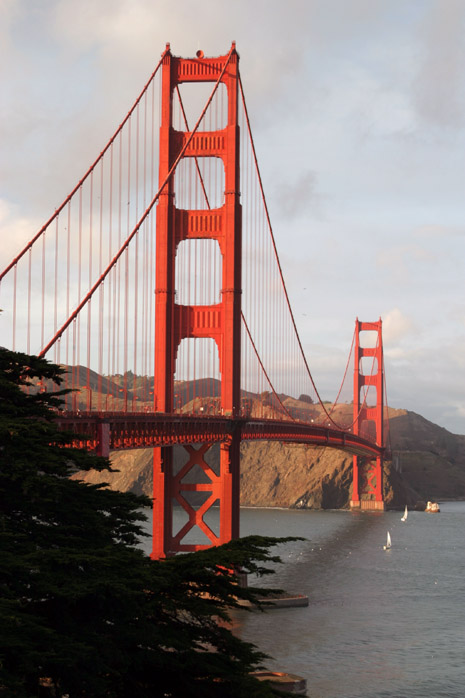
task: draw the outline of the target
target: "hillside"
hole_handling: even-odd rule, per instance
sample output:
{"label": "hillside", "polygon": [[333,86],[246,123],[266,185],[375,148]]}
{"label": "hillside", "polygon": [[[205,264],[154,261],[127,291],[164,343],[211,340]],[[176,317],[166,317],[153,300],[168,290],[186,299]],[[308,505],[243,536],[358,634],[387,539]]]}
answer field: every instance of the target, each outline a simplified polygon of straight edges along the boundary
{"label": "hillside", "polygon": [[[349,507],[352,472],[352,457],[340,451],[298,444],[293,445],[271,442],[244,442],[241,447],[241,505],[258,507],[341,508]],[[390,437],[394,458],[385,463],[384,497],[387,507],[399,508],[407,504],[413,507],[418,501],[437,500],[449,498],[465,498],[465,436],[455,435],[412,412],[390,408]],[[118,452],[111,455],[113,466],[118,472],[106,473],[103,478],[112,488],[143,493],[152,497],[152,450]],[[297,413],[310,412],[317,418],[322,408],[286,397],[286,408]],[[338,409],[337,420],[350,423],[352,405],[340,405]],[[102,479],[98,473],[81,474],[86,481],[97,482]],[[174,462],[181,462],[183,448],[177,447]],[[270,405],[269,411],[274,412],[274,406]],[[184,407],[189,410],[188,402]]]}

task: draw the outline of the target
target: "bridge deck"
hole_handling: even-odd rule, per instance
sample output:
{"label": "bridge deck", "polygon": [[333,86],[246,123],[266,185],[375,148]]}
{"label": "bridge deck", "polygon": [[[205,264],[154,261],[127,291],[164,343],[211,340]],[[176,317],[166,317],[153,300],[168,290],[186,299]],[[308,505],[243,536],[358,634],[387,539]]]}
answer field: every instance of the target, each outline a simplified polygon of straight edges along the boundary
{"label": "bridge deck", "polygon": [[176,414],[91,412],[69,413],[62,412],[56,419],[61,429],[72,431],[75,435],[73,446],[90,449],[106,456],[112,450],[123,450],[180,444],[225,442],[229,440],[232,434],[240,430],[241,440],[266,440],[310,444],[339,449],[357,455],[374,457],[383,455],[384,449],[370,441],[351,432],[300,422],[269,420],[260,420],[248,418],[231,418],[220,416],[189,416]]}

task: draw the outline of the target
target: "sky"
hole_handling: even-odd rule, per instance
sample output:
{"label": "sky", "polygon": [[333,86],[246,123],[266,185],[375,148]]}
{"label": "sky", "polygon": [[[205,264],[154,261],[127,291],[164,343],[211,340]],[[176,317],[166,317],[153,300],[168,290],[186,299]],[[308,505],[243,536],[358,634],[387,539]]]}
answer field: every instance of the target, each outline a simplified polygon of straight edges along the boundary
{"label": "sky", "polygon": [[382,317],[388,404],[411,410],[455,433],[465,434],[465,32],[465,1],[451,0],[234,0],[1,0],[0,13],[0,267],[4,267],[65,198],[121,122],[159,60],[168,41],[174,55],[189,57],[201,48],[206,56],[225,55],[236,40],[243,85],[275,238],[298,327],[314,379],[324,399],[332,399],[342,377],[356,318],[368,322]]}

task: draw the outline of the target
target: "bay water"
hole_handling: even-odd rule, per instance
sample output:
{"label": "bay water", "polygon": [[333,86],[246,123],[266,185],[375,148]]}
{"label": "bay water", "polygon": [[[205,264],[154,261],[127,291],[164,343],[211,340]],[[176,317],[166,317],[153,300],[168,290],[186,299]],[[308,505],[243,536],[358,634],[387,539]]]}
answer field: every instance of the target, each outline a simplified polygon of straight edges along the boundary
{"label": "bay water", "polygon": [[[283,563],[275,566],[275,574],[259,580],[250,579],[248,584],[277,587],[309,596],[309,606],[304,608],[270,609],[263,613],[242,611],[233,613],[234,632],[243,639],[252,642],[270,656],[266,668],[297,674],[305,678],[310,698],[436,698],[460,698],[465,696],[465,502],[445,502],[440,504],[440,514],[410,511],[406,522],[401,521],[402,512],[365,513],[344,511],[319,511],[245,508],[241,510],[241,535],[301,536],[306,539],[280,545],[273,551],[280,555]],[[392,549],[383,550],[388,530],[392,539]],[[213,528],[218,512],[211,512]]]}

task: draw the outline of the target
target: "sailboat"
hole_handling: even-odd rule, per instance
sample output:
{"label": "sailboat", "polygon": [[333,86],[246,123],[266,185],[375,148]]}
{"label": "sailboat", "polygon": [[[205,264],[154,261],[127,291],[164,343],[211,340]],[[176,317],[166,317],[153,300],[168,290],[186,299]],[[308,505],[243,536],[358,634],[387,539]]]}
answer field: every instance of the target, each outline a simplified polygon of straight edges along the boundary
{"label": "sailboat", "polygon": [[383,546],[383,549],[386,550],[390,549],[391,547],[391,539],[390,534],[391,533],[387,532],[387,540],[386,545]]}
{"label": "sailboat", "polygon": [[401,518],[401,521],[404,522],[406,521],[408,516],[408,511],[407,506],[406,504],[404,514]]}

